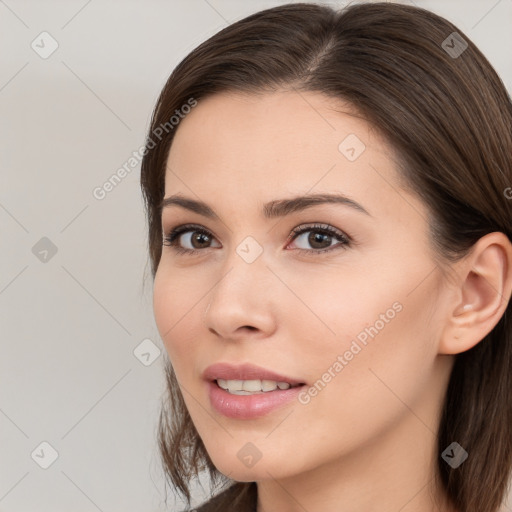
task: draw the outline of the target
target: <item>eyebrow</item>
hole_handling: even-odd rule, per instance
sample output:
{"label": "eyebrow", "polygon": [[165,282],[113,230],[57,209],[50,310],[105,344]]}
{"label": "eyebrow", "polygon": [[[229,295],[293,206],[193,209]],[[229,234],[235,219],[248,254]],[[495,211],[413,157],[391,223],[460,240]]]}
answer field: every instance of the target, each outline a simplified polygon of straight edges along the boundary
{"label": "eyebrow", "polygon": [[[286,199],[273,200],[267,203],[263,207],[263,214],[265,218],[270,219],[286,216],[296,212],[302,211],[313,206],[324,204],[340,204],[346,206],[371,217],[372,216],[364,207],[354,200],[341,194],[332,194],[322,193],[299,196]],[[179,194],[175,194],[162,200],[160,208],[161,213],[165,207],[178,206],[208,218],[213,219],[220,220],[219,216],[215,213],[211,207],[205,203],[194,199],[185,197]]]}

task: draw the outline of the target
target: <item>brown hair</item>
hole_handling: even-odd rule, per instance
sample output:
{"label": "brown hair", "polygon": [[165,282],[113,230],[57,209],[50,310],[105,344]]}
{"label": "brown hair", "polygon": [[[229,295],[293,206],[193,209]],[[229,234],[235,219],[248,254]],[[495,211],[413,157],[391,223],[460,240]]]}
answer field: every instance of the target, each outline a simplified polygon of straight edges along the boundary
{"label": "brown hair", "polygon": [[[163,88],[152,117],[146,153],[142,163],[141,183],[149,224],[149,250],[154,278],[162,250],[161,202],[164,195],[165,165],[176,129],[168,131],[155,147],[149,146],[152,134],[192,97],[197,101],[223,91],[258,93],[275,90],[315,91],[347,102],[384,136],[399,157],[398,168],[406,186],[420,197],[429,209],[431,238],[441,264],[446,266],[464,256],[478,239],[490,232],[503,232],[512,241],[512,200],[507,200],[505,191],[512,185],[512,103],[504,85],[490,63],[466,35],[442,17],[418,7],[384,3],[353,4],[338,12],[327,6],[306,3],[288,4],[258,12],[230,25],[201,44],[179,63]],[[512,463],[512,319],[510,302],[496,327],[478,345],[456,356],[446,395],[438,433],[438,479],[458,511],[496,512],[505,496]],[[159,429],[159,444],[166,474],[177,490],[190,501],[190,481],[205,468],[214,482],[223,477],[214,467],[186,409],[171,365],[167,364],[168,401],[162,405]],[[218,510],[252,510],[256,499],[255,483],[235,483],[218,504]],[[439,455],[455,440],[470,454],[467,460],[454,470]],[[452,50],[463,49],[461,41],[468,47],[458,56]]]}

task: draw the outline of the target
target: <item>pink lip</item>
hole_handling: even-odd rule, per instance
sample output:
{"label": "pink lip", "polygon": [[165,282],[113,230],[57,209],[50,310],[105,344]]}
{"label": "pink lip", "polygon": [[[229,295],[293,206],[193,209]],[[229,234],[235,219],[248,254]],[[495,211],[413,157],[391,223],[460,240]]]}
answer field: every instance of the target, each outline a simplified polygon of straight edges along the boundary
{"label": "pink lip", "polygon": [[278,382],[287,382],[293,386],[305,383],[303,381],[279,374],[261,367],[250,364],[233,365],[228,363],[216,363],[206,368],[202,375],[205,380],[212,381],[219,379],[230,380],[272,380]]}
{"label": "pink lip", "polygon": [[[227,417],[237,419],[254,419],[267,414],[274,410],[283,406],[296,398],[303,388],[304,383],[296,379],[275,373],[269,370],[249,364],[235,365],[224,363],[218,363],[208,367],[203,373],[203,377],[207,382],[208,393],[211,405],[217,412]],[[297,387],[250,395],[234,395],[219,387],[216,382],[217,379],[234,380],[271,380],[279,382],[285,382]]]}

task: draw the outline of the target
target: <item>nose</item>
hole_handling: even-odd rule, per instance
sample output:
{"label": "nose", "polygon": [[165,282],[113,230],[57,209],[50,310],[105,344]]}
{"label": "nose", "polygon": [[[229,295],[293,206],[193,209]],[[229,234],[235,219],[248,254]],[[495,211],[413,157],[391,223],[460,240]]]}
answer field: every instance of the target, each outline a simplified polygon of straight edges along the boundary
{"label": "nose", "polygon": [[275,299],[277,294],[271,292],[277,285],[276,279],[261,257],[251,263],[246,262],[234,250],[232,256],[227,260],[220,277],[209,294],[209,302],[203,317],[204,324],[209,331],[218,337],[226,340],[237,341],[248,338],[263,338],[271,335],[275,328],[275,315],[277,311]]}

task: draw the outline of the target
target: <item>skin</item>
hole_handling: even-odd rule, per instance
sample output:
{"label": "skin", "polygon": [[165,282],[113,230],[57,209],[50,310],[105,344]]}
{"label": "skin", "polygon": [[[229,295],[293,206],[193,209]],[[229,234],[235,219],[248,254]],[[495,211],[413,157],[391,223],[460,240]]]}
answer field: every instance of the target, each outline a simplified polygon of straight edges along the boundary
{"label": "skin", "polygon": [[[164,235],[185,222],[199,224],[212,234],[204,246],[192,245],[190,231],[179,239],[182,248],[202,250],[198,255],[181,255],[166,245],[154,281],[154,315],[192,419],[216,468],[236,481],[258,481],[258,512],[276,511],[413,512],[451,511],[433,478],[438,454],[436,439],[439,416],[455,354],[471,348],[493,328],[505,310],[511,291],[512,250],[506,236],[494,232],[480,240],[470,255],[444,273],[429,242],[426,206],[416,197],[400,188],[392,150],[364,120],[350,115],[349,105],[309,92],[281,91],[262,95],[219,94],[204,100],[180,123],[168,159],[164,196],[178,193],[208,203],[221,220],[212,220],[177,206],[165,208],[162,215]],[[360,334],[396,303],[402,309],[355,355],[307,405],[295,401],[257,420],[226,419],[211,407],[201,372],[213,362],[250,362],[314,385]],[[279,219],[265,219],[260,208],[270,200],[319,192],[342,193],[361,204],[370,216],[340,204],[318,205]],[[317,223],[328,224],[352,238],[350,246],[340,246],[336,237],[313,246],[309,231],[292,241],[288,237],[296,226]],[[250,265],[236,253],[236,247],[249,235],[263,247],[263,253]],[[350,134],[354,134],[367,146],[357,159],[350,162],[337,147]],[[261,452],[261,459],[249,469],[236,455],[248,441]],[[318,253],[319,247],[334,247],[330,252]]]}

